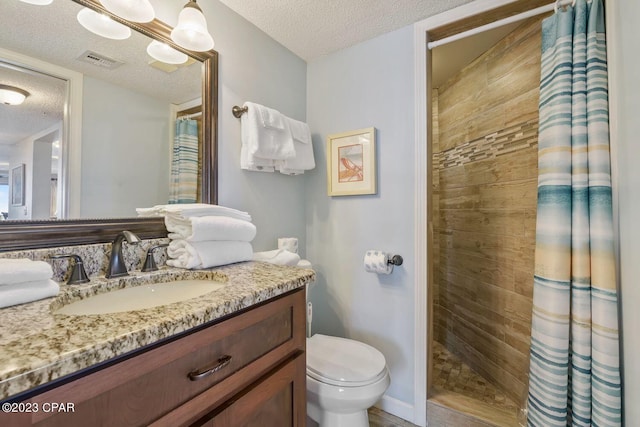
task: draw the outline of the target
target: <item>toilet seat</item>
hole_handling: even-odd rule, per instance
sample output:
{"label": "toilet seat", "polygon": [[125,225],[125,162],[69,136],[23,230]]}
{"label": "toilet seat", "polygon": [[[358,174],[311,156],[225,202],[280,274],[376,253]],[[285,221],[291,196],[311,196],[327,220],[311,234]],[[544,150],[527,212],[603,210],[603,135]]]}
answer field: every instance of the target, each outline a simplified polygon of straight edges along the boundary
{"label": "toilet seat", "polygon": [[359,387],[377,382],[387,374],[385,357],[377,349],[359,341],[336,337],[317,334],[307,340],[307,375],[316,380],[327,384],[348,387]]}

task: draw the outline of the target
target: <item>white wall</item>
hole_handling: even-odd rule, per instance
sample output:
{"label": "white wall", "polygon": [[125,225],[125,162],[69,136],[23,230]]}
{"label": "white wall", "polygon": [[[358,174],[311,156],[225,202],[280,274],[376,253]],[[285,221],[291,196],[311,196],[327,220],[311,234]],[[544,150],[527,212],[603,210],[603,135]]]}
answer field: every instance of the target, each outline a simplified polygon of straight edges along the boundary
{"label": "white wall", "polygon": [[219,203],[249,212],[258,230],[253,246],[256,251],[276,249],[278,237],[289,236],[298,237],[301,255],[305,256],[305,209],[304,200],[306,176],[287,176],[277,173],[265,173],[240,170],[240,150],[241,144],[240,121],[231,114],[232,107],[250,101],[266,105],[298,120],[306,120],[306,63],[218,1],[214,1],[202,6],[214,37],[219,55],[219,136],[218,140],[219,152],[218,164],[219,172]]}
{"label": "white wall", "polygon": [[[169,174],[170,138],[169,103],[93,78],[85,76],[83,91],[82,163],[81,207],[80,218],[135,217],[135,207],[153,206],[167,201],[169,192]],[[153,167],[149,165],[163,165]]]}
{"label": "white wall", "polygon": [[[414,327],[414,249],[413,234],[414,149],[413,36],[412,27],[406,27],[308,63],[307,116],[313,135],[317,167],[308,177],[306,192],[307,254],[317,273],[317,280],[310,290],[309,297],[314,305],[313,332],[349,337],[371,344],[382,351],[390,368],[392,381],[383,404],[391,411],[412,417],[409,407],[413,405]],[[377,130],[378,191],[377,195],[327,197],[326,156],[326,135],[374,126]],[[378,249],[403,255],[405,263],[388,276],[380,276],[363,271],[363,257],[366,249]]]}
{"label": "white wall", "polygon": [[637,23],[640,18],[640,3],[636,1],[607,1],[608,25],[613,21],[612,30],[615,40],[608,40],[608,47],[613,50],[615,74],[610,75],[610,82],[617,87],[618,99],[611,109],[618,112],[611,122],[617,125],[618,135],[617,146],[613,147],[618,168],[618,186],[620,242],[620,270],[623,329],[625,414],[626,426],[640,425],[640,364],[637,359],[640,352],[640,312],[637,307],[640,300],[640,227],[637,222],[640,209],[640,169],[637,164],[640,159],[640,146],[637,139],[640,134],[640,122],[637,118],[637,114],[640,109],[640,82],[637,78],[637,71],[640,67],[640,57],[638,53],[638,43],[640,32]]}

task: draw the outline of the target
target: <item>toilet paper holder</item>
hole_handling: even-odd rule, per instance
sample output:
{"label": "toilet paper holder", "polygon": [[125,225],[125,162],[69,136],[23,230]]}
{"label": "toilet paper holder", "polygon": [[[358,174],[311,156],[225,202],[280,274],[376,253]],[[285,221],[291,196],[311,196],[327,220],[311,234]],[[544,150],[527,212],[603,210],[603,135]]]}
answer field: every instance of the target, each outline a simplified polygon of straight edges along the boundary
{"label": "toilet paper holder", "polygon": [[399,266],[403,264],[403,260],[402,256],[398,255],[394,255],[386,262],[389,264],[396,265],[394,266]]}

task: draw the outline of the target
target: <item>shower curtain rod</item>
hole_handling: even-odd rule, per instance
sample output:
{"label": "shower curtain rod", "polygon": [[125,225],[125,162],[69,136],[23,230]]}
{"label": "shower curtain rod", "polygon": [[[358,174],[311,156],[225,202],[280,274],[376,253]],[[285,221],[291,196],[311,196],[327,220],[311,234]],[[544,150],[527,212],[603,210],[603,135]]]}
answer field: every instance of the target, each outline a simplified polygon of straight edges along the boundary
{"label": "shower curtain rod", "polygon": [[197,112],[195,113],[182,115],[178,115],[177,118],[178,119],[188,119],[203,115],[202,114],[202,112]]}
{"label": "shower curtain rod", "polygon": [[535,16],[552,11],[557,10],[557,8],[575,4],[575,0],[559,0],[554,3],[540,7],[512,16],[484,25],[438,40],[428,43],[427,46],[429,50],[442,45],[490,30]]}

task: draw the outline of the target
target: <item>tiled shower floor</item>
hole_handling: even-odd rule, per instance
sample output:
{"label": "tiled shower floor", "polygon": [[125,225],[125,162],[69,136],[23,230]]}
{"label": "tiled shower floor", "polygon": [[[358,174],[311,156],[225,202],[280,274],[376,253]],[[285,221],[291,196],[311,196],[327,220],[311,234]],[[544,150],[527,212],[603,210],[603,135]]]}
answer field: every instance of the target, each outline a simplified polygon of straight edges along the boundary
{"label": "tiled shower floor", "polygon": [[486,413],[505,416],[504,423],[499,422],[495,425],[514,425],[519,405],[498,388],[474,371],[449,351],[441,344],[433,341],[432,345],[433,351],[432,389],[431,398],[461,412],[480,414]]}

